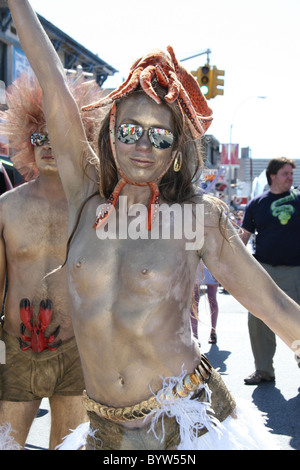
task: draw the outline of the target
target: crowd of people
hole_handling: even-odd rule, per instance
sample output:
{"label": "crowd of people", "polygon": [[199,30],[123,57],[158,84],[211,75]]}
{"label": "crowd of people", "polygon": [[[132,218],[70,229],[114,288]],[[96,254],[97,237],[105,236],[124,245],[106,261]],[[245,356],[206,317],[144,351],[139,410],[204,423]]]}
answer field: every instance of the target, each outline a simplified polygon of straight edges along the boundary
{"label": "crowd of people", "polygon": [[[28,0],[7,0],[23,48],[41,88],[44,122],[32,119],[30,133],[17,135],[22,139],[15,161],[24,164],[24,149],[31,151],[31,181],[1,196],[1,284],[8,275],[8,289],[1,337],[16,360],[0,366],[1,393],[0,408],[0,424],[10,423],[16,445],[22,447],[41,397],[49,396],[57,428],[53,430],[50,447],[54,449],[70,427],[77,428],[59,445],[60,449],[84,448],[88,450],[260,449],[277,448],[258,411],[252,420],[253,408],[242,407],[229,391],[219,374],[202,354],[191,329],[191,304],[198,265],[203,262],[215,284],[219,283],[291,348],[294,341],[300,338],[300,307],[271,278],[245,247],[228,218],[226,206],[217,199],[198,192],[195,183],[203,168],[202,139],[212,120],[212,112],[196,81],[178,61],[172,48],[150,52],[133,64],[127,80],[109,95],[88,99],[79,107],[60,60]],[[216,307],[212,312],[211,343],[216,341],[216,323],[218,313]],[[84,116],[90,116],[98,138],[90,137]],[[299,222],[296,196],[287,202],[296,209],[289,214]],[[178,213],[185,229],[178,238],[175,231]],[[195,238],[191,244],[191,222],[196,226]],[[163,218],[167,208],[174,212],[174,217]],[[274,214],[281,211],[275,201]],[[174,236],[166,230],[174,227]]]}

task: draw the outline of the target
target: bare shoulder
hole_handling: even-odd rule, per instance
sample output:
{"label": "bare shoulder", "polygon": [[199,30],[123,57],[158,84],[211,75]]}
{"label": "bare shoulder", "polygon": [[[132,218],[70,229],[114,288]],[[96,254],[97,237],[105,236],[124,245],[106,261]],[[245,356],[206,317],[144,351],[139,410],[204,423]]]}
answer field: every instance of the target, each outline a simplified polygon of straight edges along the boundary
{"label": "bare shoulder", "polygon": [[32,180],[32,181],[24,183],[4,193],[0,196],[0,204],[8,204],[16,199],[20,197],[24,197],[28,194],[32,192],[32,188],[34,185],[34,180]]}
{"label": "bare shoulder", "polygon": [[205,257],[205,253],[209,252],[210,256],[213,251],[218,257],[222,251],[228,248],[232,249],[238,242],[240,242],[238,234],[238,227],[233,226],[229,218],[229,209],[226,203],[215,197],[207,195],[203,195],[202,201],[204,213],[203,219],[204,221],[204,242],[202,252],[201,254]]}
{"label": "bare shoulder", "polygon": [[204,214],[204,224],[208,229],[214,227],[220,227],[220,222],[223,226],[226,222],[228,211],[228,206],[224,202],[217,198],[213,196],[206,194],[199,194],[194,196],[191,202],[192,204],[199,205],[202,207]]}
{"label": "bare shoulder", "polygon": [[14,211],[12,212],[16,213],[17,209],[21,210],[24,203],[27,199],[29,194],[31,194],[31,189],[33,184],[33,180],[32,182],[25,183],[4,193],[0,197],[0,216],[2,226],[5,219],[5,213]]}
{"label": "bare shoulder", "polygon": [[[4,207],[11,203],[19,197],[25,194],[26,190],[26,188],[22,187],[25,185],[21,185],[8,191],[4,193],[0,196],[0,206],[3,207]],[[26,186],[29,183],[25,183]]]}

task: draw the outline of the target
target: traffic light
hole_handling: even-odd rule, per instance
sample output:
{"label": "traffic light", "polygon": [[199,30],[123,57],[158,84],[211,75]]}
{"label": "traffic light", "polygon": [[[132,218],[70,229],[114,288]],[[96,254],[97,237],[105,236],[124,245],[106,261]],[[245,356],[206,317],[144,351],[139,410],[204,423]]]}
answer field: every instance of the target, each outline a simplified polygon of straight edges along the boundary
{"label": "traffic light", "polygon": [[219,76],[223,76],[225,75],[225,71],[224,70],[220,70],[215,66],[214,65],[211,71],[212,80],[211,81],[210,98],[213,98],[218,95],[224,95],[224,90],[220,87],[224,87],[224,80],[223,78],[219,78]]}
{"label": "traffic light", "polygon": [[210,99],[214,98],[218,95],[223,95],[224,93],[224,79],[219,77],[225,76],[225,70],[220,70],[215,66],[211,66],[207,64],[201,67],[200,67],[195,71],[190,72],[195,76],[198,83],[203,94],[205,95],[206,99]]}
{"label": "traffic light", "polygon": [[193,76],[195,76],[198,83],[203,94],[205,95],[206,99],[210,99],[211,97],[212,75],[212,71],[209,65],[210,64],[203,65],[205,66],[200,67],[195,71],[191,72]]}

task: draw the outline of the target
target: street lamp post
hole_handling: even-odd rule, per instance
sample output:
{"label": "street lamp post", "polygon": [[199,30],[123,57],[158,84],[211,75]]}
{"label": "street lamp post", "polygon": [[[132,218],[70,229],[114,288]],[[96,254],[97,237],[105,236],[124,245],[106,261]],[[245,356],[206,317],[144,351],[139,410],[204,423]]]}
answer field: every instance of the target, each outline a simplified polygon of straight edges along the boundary
{"label": "street lamp post", "polygon": [[234,120],[236,114],[239,109],[248,101],[252,99],[266,99],[266,96],[251,96],[242,101],[237,107],[234,112],[233,115],[230,127],[230,137],[228,149],[228,173],[229,171],[228,180],[228,204],[230,209],[231,198],[232,192],[231,184],[232,178],[231,152],[232,142],[232,132]]}

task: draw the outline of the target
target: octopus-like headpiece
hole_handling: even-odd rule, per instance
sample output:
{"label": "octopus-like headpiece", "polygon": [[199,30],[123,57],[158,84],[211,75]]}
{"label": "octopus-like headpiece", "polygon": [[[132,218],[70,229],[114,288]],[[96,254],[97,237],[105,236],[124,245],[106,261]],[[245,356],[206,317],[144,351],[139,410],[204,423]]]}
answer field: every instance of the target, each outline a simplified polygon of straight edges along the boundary
{"label": "octopus-like headpiece", "polygon": [[[13,149],[14,153],[10,158],[16,168],[24,178],[27,181],[34,179],[40,174],[35,162],[34,149],[30,142],[30,136],[35,132],[40,132],[47,126],[43,109],[42,90],[35,75],[23,72],[6,90],[6,101],[8,108],[7,110],[0,112],[0,135],[8,137],[10,149]],[[76,80],[69,79],[69,85],[72,93],[80,109],[85,104],[96,98],[102,92],[95,80],[86,80],[83,76],[79,76]],[[98,112],[88,113],[82,113],[82,120],[88,140],[92,143],[95,141],[101,120],[104,116],[104,112],[98,109]]]}
{"label": "octopus-like headpiece", "polygon": [[137,60],[132,66],[128,77],[124,83],[118,88],[105,97],[81,109],[84,111],[92,110],[96,108],[105,106],[115,101],[128,95],[132,92],[140,85],[146,94],[159,104],[161,100],[153,88],[151,82],[155,77],[160,85],[167,88],[168,92],[164,98],[165,102],[172,103],[177,100],[179,105],[190,121],[196,132],[196,136],[201,136],[206,132],[212,121],[212,111],[209,107],[206,99],[202,93],[196,80],[180,63],[176,58],[172,46],[168,46],[166,52],[159,50],[155,50],[149,54]]}

